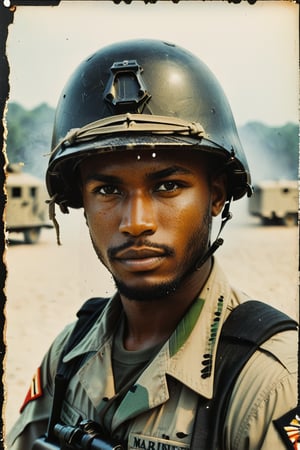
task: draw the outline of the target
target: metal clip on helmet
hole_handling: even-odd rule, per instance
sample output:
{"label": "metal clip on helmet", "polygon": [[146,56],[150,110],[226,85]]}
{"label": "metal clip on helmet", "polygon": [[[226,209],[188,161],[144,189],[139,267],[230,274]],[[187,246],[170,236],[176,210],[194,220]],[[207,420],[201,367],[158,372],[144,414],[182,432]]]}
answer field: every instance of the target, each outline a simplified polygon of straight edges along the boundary
{"label": "metal clip on helmet", "polygon": [[52,149],[46,176],[47,187],[52,201],[60,205],[62,211],[67,212],[69,207],[80,208],[82,204],[75,170],[80,160],[89,156],[105,152],[144,149],[151,151],[161,149],[176,149],[201,151],[219,158],[220,166],[228,172],[228,198],[239,199],[246,193],[251,194],[249,170],[230,107],[222,89],[214,76],[204,63],[188,51],[169,43],[153,40],[135,40],[111,45],[100,50],[79,65],[64,88],[57,107],[53,134]]}

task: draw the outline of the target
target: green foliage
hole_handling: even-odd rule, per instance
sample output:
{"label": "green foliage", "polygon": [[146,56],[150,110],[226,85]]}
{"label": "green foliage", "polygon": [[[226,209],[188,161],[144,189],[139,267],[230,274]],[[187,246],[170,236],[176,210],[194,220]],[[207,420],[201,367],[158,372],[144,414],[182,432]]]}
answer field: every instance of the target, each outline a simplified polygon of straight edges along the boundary
{"label": "green foliage", "polygon": [[24,164],[24,171],[43,178],[45,173],[48,158],[43,155],[49,153],[51,146],[51,138],[54,115],[54,110],[46,104],[41,104],[36,108],[29,111],[25,109],[20,105],[16,103],[9,103],[6,119],[8,132],[7,141],[7,155],[9,163],[20,163]]}

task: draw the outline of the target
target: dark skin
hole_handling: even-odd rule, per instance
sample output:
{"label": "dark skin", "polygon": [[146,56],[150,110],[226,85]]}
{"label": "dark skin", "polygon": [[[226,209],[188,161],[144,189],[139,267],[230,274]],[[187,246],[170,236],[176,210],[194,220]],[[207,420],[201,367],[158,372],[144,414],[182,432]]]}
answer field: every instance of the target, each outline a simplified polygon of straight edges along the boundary
{"label": "dark skin", "polygon": [[201,290],[211,270],[212,258],[208,259],[199,269],[195,270],[196,262],[209,246],[211,218],[221,213],[226,197],[226,182],[224,176],[209,176],[208,164],[202,155],[193,151],[183,152],[166,150],[153,153],[147,149],[141,151],[115,152],[89,157],[80,164],[83,202],[86,220],[95,250],[99,258],[112,274],[119,290],[127,321],[124,345],[127,350],[135,350],[144,349],[160,343],[168,339],[184,314]]}

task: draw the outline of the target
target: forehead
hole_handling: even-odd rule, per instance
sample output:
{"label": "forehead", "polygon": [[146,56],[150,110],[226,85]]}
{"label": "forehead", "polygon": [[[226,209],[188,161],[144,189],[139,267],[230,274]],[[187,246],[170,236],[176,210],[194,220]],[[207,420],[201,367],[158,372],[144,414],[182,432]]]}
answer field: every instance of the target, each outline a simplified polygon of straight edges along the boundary
{"label": "forehead", "polygon": [[188,150],[170,150],[140,150],[118,151],[99,154],[87,157],[78,165],[83,176],[93,171],[109,173],[117,171],[121,173],[136,171],[154,172],[169,167],[180,167],[191,173],[202,175],[208,172],[208,162],[206,157],[200,152]]}

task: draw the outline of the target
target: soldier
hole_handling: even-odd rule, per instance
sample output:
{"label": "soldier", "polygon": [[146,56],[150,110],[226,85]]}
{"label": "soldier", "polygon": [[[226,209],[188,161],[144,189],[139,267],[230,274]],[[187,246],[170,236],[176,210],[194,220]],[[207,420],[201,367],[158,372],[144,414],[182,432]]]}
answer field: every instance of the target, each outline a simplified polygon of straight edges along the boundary
{"label": "soldier", "polygon": [[[248,296],[231,287],[213,254],[223,240],[219,236],[211,243],[212,218],[222,213],[221,229],[230,217],[230,202],[251,194],[249,169],[228,102],[218,82],[206,65],[188,51],[169,43],[152,40],[135,40],[112,45],[100,50],[79,65],[63,91],[57,108],[53,136],[53,145],[46,178],[52,214],[55,224],[54,204],[58,205],[64,213],[70,208],[83,208],[93,247],[100,261],[112,274],[116,287],[116,294],[109,301],[93,299],[80,313],[80,330],[71,346],[69,339],[75,324],[68,325],[57,338],[45,356],[23,405],[20,417],[9,436],[9,449],[30,450],[36,438],[46,433],[45,448],[54,448],[57,431],[55,424],[74,426],[87,419],[94,421],[99,438],[119,442],[124,449],[190,449],[265,450],[286,448],[277,421],[296,407],[296,334],[293,323],[284,317],[285,326],[265,335],[264,327],[275,321],[276,313],[265,305],[257,317],[255,312],[261,305],[250,301]],[[232,347],[222,347],[221,331],[226,320],[241,308],[241,304],[249,309],[237,318],[229,332],[245,344],[241,352],[235,340]],[[249,353],[244,349],[260,329],[264,335]],[[244,353],[248,355],[232,386],[229,381]],[[229,361],[229,372],[220,376],[219,364]],[[63,387],[54,381],[58,371],[67,381]],[[223,403],[222,393],[229,391],[227,396]]]}

